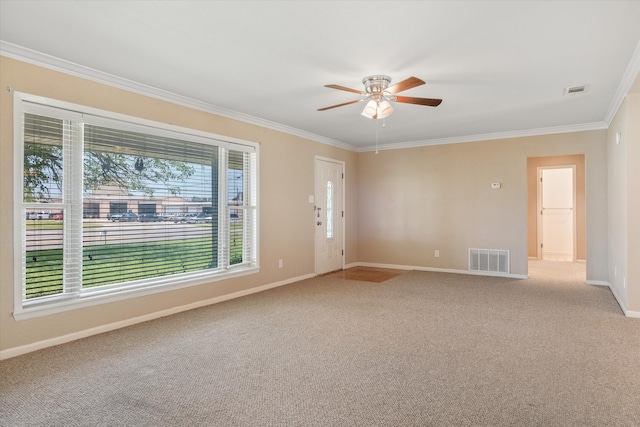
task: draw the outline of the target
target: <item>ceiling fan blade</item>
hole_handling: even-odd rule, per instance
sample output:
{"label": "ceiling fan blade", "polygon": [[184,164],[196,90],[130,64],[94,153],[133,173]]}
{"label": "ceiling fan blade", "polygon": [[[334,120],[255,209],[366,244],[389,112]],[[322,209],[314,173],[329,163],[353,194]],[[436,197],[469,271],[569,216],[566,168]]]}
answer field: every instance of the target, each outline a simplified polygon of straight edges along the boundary
{"label": "ceiling fan blade", "polygon": [[325,87],[335,89],[346,91],[358,94],[363,95],[366,93],[364,92],[359,90],[353,89],[347,87],[341,86],[339,85],[332,84],[328,85],[325,85]]}
{"label": "ceiling fan blade", "polygon": [[420,98],[400,96],[396,96],[396,102],[421,105],[427,106],[431,106],[435,107],[439,105],[442,101],[442,99]]}
{"label": "ceiling fan blade", "polygon": [[392,94],[398,93],[424,84],[426,83],[424,81],[416,77],[410,77],[387,88],[385,92]]}
{"label": "ceiling fan blade", "polygon": [[317,111],[323,111],[335,108],[360,102],[360,100],[353,100],[355,101],[350,101],[348,102],[335,105],[318,109]]}

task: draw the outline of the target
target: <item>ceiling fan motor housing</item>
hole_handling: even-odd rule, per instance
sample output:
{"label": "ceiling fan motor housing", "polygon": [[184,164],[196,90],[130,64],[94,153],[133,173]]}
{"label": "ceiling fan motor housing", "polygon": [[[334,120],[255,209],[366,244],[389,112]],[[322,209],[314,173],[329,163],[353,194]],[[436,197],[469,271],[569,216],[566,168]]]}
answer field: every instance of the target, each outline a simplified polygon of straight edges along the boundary
{"label": "ceiling fan motor housing", "polygon": [[362,81],[365,87],[365,92],[370,95],[381,94],[388,88],[391,81],[391,77],[383,75],[374,75],[365,77]]}

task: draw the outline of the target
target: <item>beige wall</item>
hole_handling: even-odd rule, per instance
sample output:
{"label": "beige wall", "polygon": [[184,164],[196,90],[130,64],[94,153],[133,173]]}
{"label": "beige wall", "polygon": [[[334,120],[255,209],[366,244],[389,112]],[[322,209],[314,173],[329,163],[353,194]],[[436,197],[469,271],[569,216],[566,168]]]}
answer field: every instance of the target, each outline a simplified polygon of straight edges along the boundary
{"label": "beige wall", "polygon": [[[0,183],[0,350],[10,349],[118,322],[252,288],[314,273],[314,221],[312,205],[308,204],[308,196],[314,194],[314,159],[316,155],[345,161],[346,179],[346,264],[358,261],[356,228],[357,206],[355,199],[357,184],[356,153],[257,126],[240,122],[132,93],[17,61],[0,56]],[[12,95],[6,91],[7,87],[23,92],[213,133],[261,143],[260,176],[260,198],[261,202],[260,245],[261,270],[258,274],[87,308],[75,310],[43,318],[15,321],[12,316],[13,306],[13,190],[14,186],[13,177]],[[278,259],[284,259],[284,268],[278,269]]]}
{"label": "beige wall", "polygon": [[[624,101],[613,120],[607,132],[608,187],[608,265],[608,273],[609,281],[613,291],[623,308],[627,308],[627,290],[625,285],[627,266],[627,162],[628,135],[627,128],[627,102]],[[616,144],[616,135],[619,131],[624,137],[620,144]]]}
{"label": "beige wall", "polygon": [[[640,171],[640,75],[638,75],[634,84],[611,124],[607,133],[609,188],[609,279],[613,291],[627,313],[640,318]],[[615,143],[617,131],[622,135],[620,144]]]}
{"label": "beige wall", "polygon": [[[586,242],[587,278],[596,281],[607,281],[607,261],[606,156],[605,131],[590,131],[511,139],[424,147],[360,154],[359,162],[358,229],[360,262],[462,270],[468,269],[468,248],[509,249],[511,256],[511,273],[527,275],[527,208],[528,202],[527,159],[533,157],[584,154],[586,177]],[[492,190],[489,185],[499,181],[502,185],[501,190]],[[440,258],[433,256],[436,249],[440,250]]]}
{"label": "beige wall", "polygon": [[640,317],[640,74],[636,81],[636,91],[627,97],[628,118],[627,131],[629,136],[628,143],[628,186],[627,190],[628,204],[628,227],[627,231],[628,237],[627,256],[629,261],[628,268],[628,309]]}
{"label": "beige wall", "polygon": [[580,154],[576,155],[533,157],[529,158],[527,164],[527,181],[528,207],[527,212],[528,230],[527,234],[528,248],[528,258],[537,258],[538,254],[538,172],[538,167],[561,166],[575,165],[576,169],[575,183],[576,211],[576,256],[577,260],[586,260],[586,219],[585,188],[585,167],[584,155]]}

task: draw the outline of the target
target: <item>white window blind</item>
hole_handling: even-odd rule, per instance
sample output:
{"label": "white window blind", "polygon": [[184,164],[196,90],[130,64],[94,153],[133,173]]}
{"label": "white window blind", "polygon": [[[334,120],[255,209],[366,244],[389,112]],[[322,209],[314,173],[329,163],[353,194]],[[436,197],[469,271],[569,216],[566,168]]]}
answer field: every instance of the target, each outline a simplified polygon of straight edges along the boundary
{"label": "white window blind", "polygon": [[22,189],[18,205],[22,240],[19,273],[20,300],[16,302],[16,313],[40,306],[46,306],[152,288],[170,287],[194,279],[220,279],[233,272],[255,270],[258,264],[257,246],[257,175],[258,153],[256,144],[223,140],[212,135],[140,124],[133,117],[125,120],[82,111],[82,107],[74,106],[74,110],[24,102],[17,107],[20,135],[16,140],[16,152],[21,158]]}

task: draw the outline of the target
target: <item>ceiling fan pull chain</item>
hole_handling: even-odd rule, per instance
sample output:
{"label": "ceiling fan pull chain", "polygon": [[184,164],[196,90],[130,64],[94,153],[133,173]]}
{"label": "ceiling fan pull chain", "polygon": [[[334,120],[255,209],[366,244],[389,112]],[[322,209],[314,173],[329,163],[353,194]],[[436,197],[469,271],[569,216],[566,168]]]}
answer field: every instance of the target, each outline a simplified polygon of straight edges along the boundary
{"label": "ceiling fan pull chain", "polygon": [[378,121],[376,120],[374,120],[375,126],[376,130],[375,128],[376,147],[375,154],[378,154]]}

